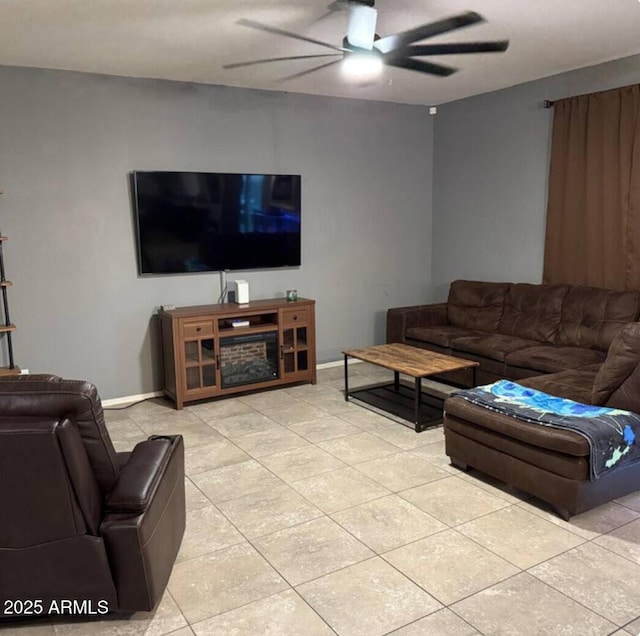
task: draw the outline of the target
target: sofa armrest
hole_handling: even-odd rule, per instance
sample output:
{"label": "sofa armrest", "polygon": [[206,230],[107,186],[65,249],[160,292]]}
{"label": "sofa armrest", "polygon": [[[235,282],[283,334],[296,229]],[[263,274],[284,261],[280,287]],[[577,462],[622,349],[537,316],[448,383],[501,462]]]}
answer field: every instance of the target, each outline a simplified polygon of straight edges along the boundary
{"label": "sofa armrest", "polygon": [[392,308],[387,311],[386,328],[386,342],[404,342],[405,338],[406,330],[413,327],[425,327],[442,326],[448,324],[447,315],[447,303],[413,306]]}

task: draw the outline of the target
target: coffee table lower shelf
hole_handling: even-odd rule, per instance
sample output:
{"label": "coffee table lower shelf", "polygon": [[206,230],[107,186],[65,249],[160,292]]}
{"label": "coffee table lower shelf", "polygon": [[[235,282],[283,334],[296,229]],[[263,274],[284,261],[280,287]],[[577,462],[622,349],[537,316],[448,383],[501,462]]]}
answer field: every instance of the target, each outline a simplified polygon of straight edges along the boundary
{"label": "coffee table lower shelf", "polygon": [[[346,402],[351,397],[377,409],[389,412],[411,422],[413,429],[418,433],[441,420],[444,400],[439,394],[424,393],[422,389],[422,380],[443,373],[471,368],[472,374],[472,387],[476,384],[475,370],[479,362],[454,357],[399,343],[389,343],[358,349],[344,350],[344,395]],[[372,385],[349,390],[349,357],[393,371],[393,384]],[[413,378],[413,388],[400,380],[401,375]]]}
{"label": "coffee table lower shelf", "polygon": [[418,409],[416,414],[416,389],[403,383],[397,383],[392,382],[355,388],[347,392],[346,399],[352,398],[361,403],[365,408],[369,406],[396,416],[402,420],[400,423],[419,432],[431,427],[437,426],[442,422],[444,399],[421,392]]}

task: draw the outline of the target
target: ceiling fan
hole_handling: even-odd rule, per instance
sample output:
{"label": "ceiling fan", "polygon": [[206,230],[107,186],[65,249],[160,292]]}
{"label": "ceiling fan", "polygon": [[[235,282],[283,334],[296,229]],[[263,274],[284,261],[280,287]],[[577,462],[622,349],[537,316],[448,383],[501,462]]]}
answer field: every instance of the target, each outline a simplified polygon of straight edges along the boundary
{"label": "ceiling fan", "polygon": [[456,72],[457,68],[417,58],[443,55],[494,52],[503,52],[508,48],[509,40],[454,43],[420,44],[416,43],[444,33],[483,22],[484,18],[475,12],[470,11],[429,23],[395,34],[381,37],[376,33],[377,21],[377,11],[374,7],[374,0],[335,0],[328,7],[329,11],[322,18],[345,7],[349,12],[348,30],[340,45],[336,45],[248,19],[239,19],[237,24],[265,32],[319,45],[335,52],[313,55],[302,55],[270,58],[227,64],[223,68],[230,69],[281,61],[328,58],[337,58],[308,69],[283,77],[281,81],[294,79],[342,62],[346,68],[350,67],[362,77],[373,75],[385,65],[437,76],[447,76]]}

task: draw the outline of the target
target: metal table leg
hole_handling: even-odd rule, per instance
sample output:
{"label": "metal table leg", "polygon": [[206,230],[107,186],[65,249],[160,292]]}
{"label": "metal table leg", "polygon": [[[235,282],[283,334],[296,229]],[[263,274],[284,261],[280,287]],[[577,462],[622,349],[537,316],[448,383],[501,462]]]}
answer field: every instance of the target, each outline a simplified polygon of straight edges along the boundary
{"label": "metal table leg", "polygon": [[395,371],[394,372],[394,390],[397,392],[399,389],[400,382],[399,384],[400,375],[399,372]]}
{"label": "metal table leg", "polygon": [[415,432],[421,432],[420,416],[421,394],[421,380],[420,376],[415,378],[414,399],[414,414]]}
{"label": "metal table leg", "polygon": [[345,401],[349,402],[348,401],[349,394],[348,375],[348,355],[344,353],[344,387],[345,385],[344,393]]}

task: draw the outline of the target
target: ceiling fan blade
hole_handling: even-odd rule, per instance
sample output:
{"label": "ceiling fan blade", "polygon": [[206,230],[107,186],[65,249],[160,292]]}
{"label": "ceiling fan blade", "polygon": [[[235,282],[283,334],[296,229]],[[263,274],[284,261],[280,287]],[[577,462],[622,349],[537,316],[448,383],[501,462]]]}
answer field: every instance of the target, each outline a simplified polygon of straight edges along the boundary
{"label": "ceiling fan blade", "polygon": [[314,23],[318,22],[333,14],[347,9],[351,6],[358,4],[373,7],[375,3],[374,0],[334,0],[325,8],[327,9],[325,13],[312,22]]}
{"label": "ceiling fan blade", "polygon": [[342,53],[332,53],[330,54],[308,55],[293,56],[277,57],[234,63],[223,65],[223,69],[231,69],[274,62],[283,61],[306,59],[322,58],[339,56],[342,57]]}
{"label": "ceiling fan blade", "polygon": [[461,28],[484,21],[484,18],[477,13],[471,11],[430,23],[396,34],[384,37],[376,41],[374,45],[381,53],[388,53],[395,50],[403,48],[412,43],[432,37],[436,35]]}
{"label": "ceiling fan blade", "polygon": [[323,14],[319,17],[313,20],[311,24],[315,24],[324,20],[328,17],[334,14],[337,10],[329,10]]}
{"label": "ceiling fan blade", "polygon": [[387,65],[423,73],[445,77],[455,73],[457,69],[447,66],[428,62],[411,58],[397,57],[390,56],[384,58],[385,62]]}
{"label": "ceiling fan blade", "polygon": [[312,68],[283,77],[278,80],[279,82],[283,82],[298,78],[336,64],[342,61],[341,59],[339,60],[334,60]]}
{"label": "ceiling fan blade", "polygon": [[304,36],[291,32],[250,20],[244,19],[240,19],[236,23],[240,25],[245,26],[266,32],[291,38],[319,45],[337,51],[343,52],[347,50],[346,48],[336,46],[332,44]]}
{"label": "ceiling fan blade", "polygon": [[504,41],[486,42],[474,42],[420,45],[410,45],[396,51],[397,53],[408,56],[420,56],[437,55],[458,54],[492,52],[503,52],[508,49],[509,41],[505,40]]}
{"label": "ceiling fan blade", "polygon": [[316,21],[322,20],[323,19],[334,13],[347,9],[349,4],[348,0],[335,0],[326,7],[327,11],[319,18]]}

